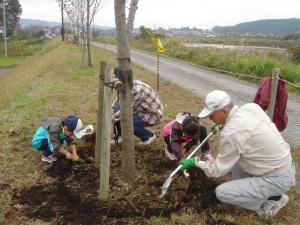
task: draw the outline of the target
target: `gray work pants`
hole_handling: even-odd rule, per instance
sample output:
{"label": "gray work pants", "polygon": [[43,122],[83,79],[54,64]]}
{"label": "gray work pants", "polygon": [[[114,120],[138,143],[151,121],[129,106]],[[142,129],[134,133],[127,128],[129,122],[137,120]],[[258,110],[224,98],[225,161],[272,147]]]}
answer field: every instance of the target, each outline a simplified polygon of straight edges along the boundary
{"label": "gray work pants", "polygon": [[259,210],[261,206],[269,197],[274,196],[278,196],[283,194],[289,191],[295,184],[295,163],[292,163],[287,169],[276,175],[270,176],[264,176],[258,177],[252,176],[248,174],[243,171],[236,165],[232,170],[232,176],[234,180],[224,183],[220,185],[216,188],[216,195],[219,200],[226,203],[231,204],[250,210],[255,211]]}

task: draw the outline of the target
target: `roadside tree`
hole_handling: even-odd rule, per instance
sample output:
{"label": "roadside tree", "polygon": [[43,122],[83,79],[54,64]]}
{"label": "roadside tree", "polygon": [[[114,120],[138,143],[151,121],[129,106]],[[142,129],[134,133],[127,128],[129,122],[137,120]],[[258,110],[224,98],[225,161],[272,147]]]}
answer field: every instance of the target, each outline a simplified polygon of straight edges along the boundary
{"label": "roadside tree", "polygon": [[95,16],[95,15],[100,8],[101,8],[103,0],[86,0],[87,2],[87,13],[86,24],[86,28],[87,34],[86,32],[87,38],[87,43],[88,61],[88,66],[91,67],[92,67],[92,63],[91,48],[91,42],[90,38],[91,30],[90,28]]}
{"label": "roadside tree", "polygon": [[128,14],[128,18],[126,18],[126,0],[114,0],[115,19],[117,34],[117,51],[118,67],[116,70],[117,76],[121,79],[124,84],[125,89],[119,93],[121,110],[121,122],[122,136],[123,140],[121,144],[122,150],[122,154],[121,158],[122,162],[122,168],[123,176],[126,181],[131,181],[135,178],[136,172],[135,166],[134,151],[133,121],[132,118],[133,113],[131,105],[132,101],[132,83],[133,77],[131,68],[130,55],[130,47],[129,43],[133,26],[135,15],[137,8],[138,0],[131,0]]}
{"label": "roadside tree", "polygon": [[[64,0],[64,10],[66,13],[71,26],[71,30],[72,30],[74,35],[74,39],[78,39],[81,45],[82,57],[82,66],[84,65],[86,49],[88,54],[88,66],[90,67],[92,66],[91,45],[90,36],[91,30],[90,28],[96,14],[101,7],[104,0]],[[61,1],[63,0],[56,0]]]}
{"label": "roadside tree", "polygon": [[[16,31],[18,23],[20,19],[20,16],[22,12],[22,9],[20,4],[18,0],[11,0],[7,1],[7,0],[3,2],[6,2],[7,4],[5,10],[6,20],[7,36],[9,37],[13,35]],[[3,26],[3,10],[0,10],[0,22],[2,28]],[[0,3],[1,4],[2,4],[2,0]]]}

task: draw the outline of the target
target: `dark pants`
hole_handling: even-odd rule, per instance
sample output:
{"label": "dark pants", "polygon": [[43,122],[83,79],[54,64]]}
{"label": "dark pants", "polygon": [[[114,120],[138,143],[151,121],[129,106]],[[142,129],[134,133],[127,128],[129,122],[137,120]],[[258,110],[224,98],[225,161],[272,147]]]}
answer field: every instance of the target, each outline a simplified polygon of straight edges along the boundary
{"label": "dark pants", "polygon": [[[152,132],[144,128],[147,125],[140,116],[136,113],[134,114],[133,115],[133,121],[134,135],[141,139],[141,141],[146,141],[155,134],[152,133]],[[114,129],[113,131],[114,135],[121,136],[121,126],[120,121],[116,121],[114,125]]]}
{"label": "dark pants", "polygon": [[[206,127],[202,126],[200,126],[199,139],[201,143],[207,136],[207,131]],[[210,147],[208,141],[201,147],[201,152],[204,153],[209,151],[210,149]],[[164,139],[164,140],[167,145],[168,150],[172,153],[171,149],[170,136],[166,136]]]}
{"label": "dark pants", "polygon": [[48,156],[53,154],[53,153],[50,149],[48,144],[48,140],[47,139],[43,139],[41,145],[41,147],[37,150],[44,151],[43,154],[44,156],[48,157]]}

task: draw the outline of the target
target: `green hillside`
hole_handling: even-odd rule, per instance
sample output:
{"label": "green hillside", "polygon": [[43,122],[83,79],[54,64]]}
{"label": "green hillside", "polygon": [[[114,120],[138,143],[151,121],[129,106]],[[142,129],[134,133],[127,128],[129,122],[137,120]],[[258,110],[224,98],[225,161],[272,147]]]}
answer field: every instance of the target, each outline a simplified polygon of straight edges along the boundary
{"label": "green hillside", "polygon": [[217,33],[226,34],[262,34],[269,35],[284,36],[286,35],[300,32],[300,19],[293,18],[291,19],[275,19],[261,20],[250,22],[241,23],[234,26],[217,26],[213,28],[213,31]]}

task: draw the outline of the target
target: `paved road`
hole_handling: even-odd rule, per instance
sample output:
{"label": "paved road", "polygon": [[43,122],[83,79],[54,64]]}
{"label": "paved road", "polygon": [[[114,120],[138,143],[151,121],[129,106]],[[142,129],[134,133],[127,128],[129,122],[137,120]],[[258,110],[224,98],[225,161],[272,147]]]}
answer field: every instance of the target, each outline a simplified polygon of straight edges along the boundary
{"label": "paved road", "polygon": [[10,68],[0,68],[0,75],[4,74],[10,71],[12,69]]}
{"label": "paved road", "polygon": [[[203,98],[209,92],[216,89],[224,90],[232,96],[234,102],[239,105],[252,101],[257,89],[257,85],[219,73],[203,69],[169,58],[161,57],[160,64],[160,73],[163,78],[179,84],[184,88],[193,92]],[[289,119],[288,127],[286,129],[283,133],[283,135],[287,141],[298,148],[300,148],[300,96],[289,94],[289,99],[287,108],[287,112]],[[141,50],[131,49],[131,58],[132,62],[139,64],[156,73],[156,55],[142,51]],[[93,43],[93,44],[116,53],[116,46],[100,43]]]}

